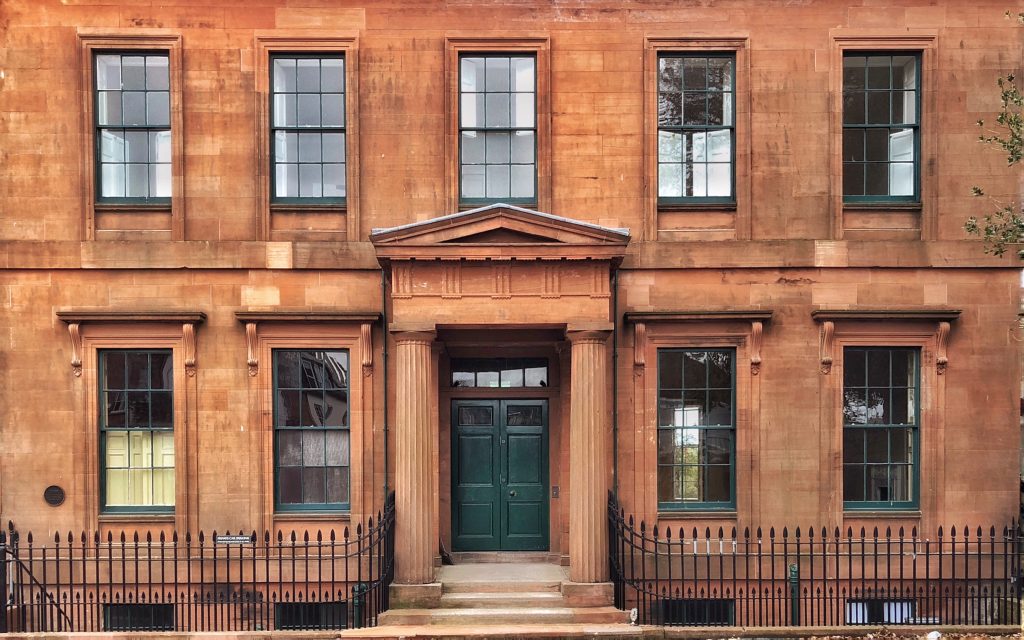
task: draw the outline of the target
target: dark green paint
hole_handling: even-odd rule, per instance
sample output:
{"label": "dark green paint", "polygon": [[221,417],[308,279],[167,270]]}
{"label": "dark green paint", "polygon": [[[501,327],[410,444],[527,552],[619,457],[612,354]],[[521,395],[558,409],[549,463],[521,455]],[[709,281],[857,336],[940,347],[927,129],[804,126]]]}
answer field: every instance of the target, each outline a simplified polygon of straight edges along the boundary
{"label": "dark green paint", "polygon": [[[482,551],[505,550],[540,551],[549,549],[548,458],[548,408],[546,400],[454,400],[452,407],[452,513],[453,549],[457,551]],[[524,415],[540,419],[523,419]]]}

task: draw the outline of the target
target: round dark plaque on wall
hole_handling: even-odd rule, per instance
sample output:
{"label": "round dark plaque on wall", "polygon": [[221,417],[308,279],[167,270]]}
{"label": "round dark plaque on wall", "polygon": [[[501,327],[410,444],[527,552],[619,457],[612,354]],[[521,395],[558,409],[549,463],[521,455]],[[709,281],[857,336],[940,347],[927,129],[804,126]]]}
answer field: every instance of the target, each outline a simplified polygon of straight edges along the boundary
{"label": "round dark plaque on wall", "polygon": [[44,490],[43,496],[46,503],[51,506],[56,507],[61,505],[65,500],[65,492],[62,487],[55,485],[51,485]]}

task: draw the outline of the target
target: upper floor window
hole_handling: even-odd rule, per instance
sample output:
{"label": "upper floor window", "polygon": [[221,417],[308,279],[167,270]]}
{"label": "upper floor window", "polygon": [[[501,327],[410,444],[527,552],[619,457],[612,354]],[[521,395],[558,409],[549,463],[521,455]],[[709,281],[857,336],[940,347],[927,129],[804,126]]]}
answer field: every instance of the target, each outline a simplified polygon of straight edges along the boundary
{"label": "upper floor window", "polygon": [[331,204],[344,203],[346,194],[346,155],[345,60],[343,55],[311,55],[281,54],[272,56],[271,101],[271,159],[272,201],[279,203],[318,203]]}
{"label": "upper floor window", "polygon": [[920,148],[920,55],[911,53],[877,53],[847,52],[843,56],[843,142],[843,200],[848,202],[895,201],[915,201],[919,200]]}
{"label": "upper floor window", "polygon": [[293,350],[275,349],[273,353],[274,367],[274,383],[273,418],[275,445],[275,504],[278,511],[348,509],[350,502],[349,487],[350,447],[349,354],[348,350]]}
{"label": "upper floor window", "polygon": [[155,511],[172,511],[174,506],[175,486],[174,400],[172,354],[170,350],[132,350],[110,349],[99,352],[100,380],[100,411],[101,507],[106,512]]}
{"label": "upper floor window", "polygon": [[734,351],[730,349],[658,349],[658,502],[660,508],[732,508],[735,504],[735,384]]}
{"label": "upper floor window", "polygon": [[917,483],[919,392],[919,351],[913,348],[845,347],[843,353],[843,498],[845,508],[913,507],[917,501]]}
{"label": "upper floor window", "polygon": [[695,202],[733,202],[735,198],[734,180],[735,136],[735,55],[731,53],[719,54],[688,54],[671,53],[658,56],[658,202],[664,204]]}
{"label": "upper floor window", "polygon": [[527,387],[549,387],[548,363],[546,358],[452,358],[451,363],[451,386],[464,388],[473,387],[499,387],[504,388]]}
{"label": "upper floor window", "polygon": [[167,52],[133,52],[104,52],[95,54],[95,118],[98,167],[96,173],[98,200],[103,202],[166,203],[170,201],[172,190],[172,161],[169,59]]}
{"label": "upper floor window", "polygon": [[460,202],[468,204],[502,201],[508,202],[535,203],[537,198],[537,172],[536,55],[465,54],[459,57],[459,114]]}

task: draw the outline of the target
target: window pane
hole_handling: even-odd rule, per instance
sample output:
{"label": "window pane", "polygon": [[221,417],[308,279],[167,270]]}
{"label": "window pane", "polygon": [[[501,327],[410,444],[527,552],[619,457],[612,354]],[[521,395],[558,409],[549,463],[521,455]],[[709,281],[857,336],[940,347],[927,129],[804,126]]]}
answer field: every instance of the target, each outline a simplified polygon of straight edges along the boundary
{"label": "window pane", "polygon": [[[317,164],[301,164],[299,167],[299,197],[322,197],[322,181],[321,166]],[[300,142],[300,154],[302,148]]]}
{"label": "window pane", "polygon": [[151,414],[151,427],[169,427],[173,426],[172,418],[173,414],[173,398],[171,392],[152,392],[150,398]]}
{"label": "window pane", "polygon": [[486,168],[486,193],[487,197],[504,197],[509,195],[510,191],[510,176],[509,167],[504,165],[488,165]]}
{"label": "window pane", "polygon": [[278,465],[283,466],[297,466],[301,464],[302,456],[301,431],[280,431],[278,434]]}
{"label": "window pane", "polygon": [[169,77],[168,58],[165,56],[151,56],[146,56],[146,87],[149,90],[166,91],[169,89]]}
{"label": "window pane", "polygon": [[890,383],[890,352],[886,350],[879,350],[876,349],[867,351],[867,384],[871,386],[888,386]]}
{"label": "window pane", "polygon": [[461,134],[461,160],[462,164],[483,164],[485,151],[484,134],[474,131],[463,131]]}
{"label": "window pane", "polygon": [[513,99],[513,113],[512,126],[517,127],[533,127],[535,122],[534,93],[516,93]]}
{"label": "window pane", "polygon": [[865,195],[888,195],[888,163],[868,163],[864,165],[865,167]]}
{"label": "window pane", "polygon": [[844,129],[843,134],[843,161],[865,161],[865,131],[860,129]]}
{"label": "window pane", "polygon": [[682,165],[674,164],[659,164],[659,177],[658,188],[660,197],[679,197],[683,196]]}
{"label": "window pane", "polygon": [[304,466],[323,466],[325,462],[325,434],[321,431],[302,431],[302,443],[303,457],[302,461]]}
{"label": "window pane", "polygon": [[278,475],[279,487],[278,499],[281,504],[294,504],[302,502],[302,467],[282,467],[277,470]]}
{"label": "window pane", "polygon": [[278,162],[297,162],[298,158],[298,133],[282,131],[276,131],[274,135],[274,148],[275,160]]}
{"label": "window pane", "polygon": [[881,501],[883,502],[891,500],[889,472],[889,465],[883,464],[877,464],[875,465],[865,465],[866,493],[866,499],[870,501]]}
{"label": "window pane", "polygon": [[513,198],[530,198],[534,197],[534,166],[532,165],[513,165],[510,169],[511,179],[510,196]]}
{"label": "window pane", "polygon": [[323,197],[344,197],[346,194],[345,164],[324,164],[322,168],[323,172]]}
{"label": "window pane", "polygon": [[867,95],[867,124],[889,124],[891,121],[890,109],[891,95],[888,91],[882,92],[869,92]]}
{"label": "window pane", "polygon": [[702,92],[696,93],[688,93],[684,94],[683,103],[683,123],[686,125],[705,125],[708,123],[706,94]]}
{"label": "window pane", "polygon": [[511,122],[510,115],[510,94],[506,93],[489,93],[485,95],[485,107],[486,111],[485,120],[486,127],[509,127]]}
{"label": "window pane", "polygon": [[864,165],[860,163],[844,163],[843,168],[843,194],[855,196],[864,194]]}
{"label": "window pane", "polygon": [[465,198],[480,198],[485,197],[485,169],[483,165],[464,165],[462,168],[461,183],[461,195]]}
{"label": "window pane", "polygon": [[170,121],[169,112],[169,92],[150,92],[146,94],[146,124],[153,126],[168,126]]}
{"label": "window pane", "polygon": [[890,73],[891,57],[887,56],[872,56],[867,58],[867,89],[886,89],[890,88]]}
{"label": "window pane", "polygon": [[344,103],[342,94],[323,94],[321,98],[322,126],[326,127],[340,127],[344,125]]}
{"label": "window pane", "polygon": [[724,390],[713,390],[708,392],[708,406],[706,420],[707,425],[732,425],[733,421],[732,416],[732,389],[726,389]]}
{"label": "window pane", "polygon": [[146,125],[146,92],[122,92],[122,105],[124,121],[124,125]]}
{"label": "window pane", "polygon": [[684,58],[683,73],[683,86],[685,91],[696,90],[704,90],[707,85],[707,58],[688,57]]}
{"label": "window pane", "polygon": [[484,89],[484,58],[463,57],[460,62],[460,87],[462,92],[482,92]]}
{"label": "window pane", "polygon": [[703,500],[710,502],[727,502],[730,500],[731,486],[731,467],[727,464],[710,466],[704,468],[706,474],[704,486],[705,490]]}
{"label": "window pane", "polygon": [[843,497],[844,501],[862,501],[865,499],[864,495],[864,469],[863,465],[857,464],[848,464],[843,466]]}
{"label": "window pane", "polygon": [[117,126],[122,124],[122,94],[118,91],[100,91],[97,97],[97,120],[100,125],[110,125]]}
{"label": "window pane", "polygon": [[321,126],[320,105],[320,96],[317,94],[297,94],[297,125],[316,127]]}
{"label": "window pane", "polygon": [[490,164],[508,164],[510,161],[510,137],[508,133],[491,132],[486,134],[486,162]]}
{"label": "window pane", "polygon": [[911,163],[892,163],[890,166],[890,195],[897,196],[910,196],[914,195],[914,165]]}
{"label": "window pane", "polygon": [[127,469],[114,469],[108,468],[106,472],[106,484],[105,488],[106,502],[107,506],[124,506],[129,504],[128,483],[128,474]]}
{"label": "window pane", "polygon": [[344,60],[341,58],[323,58],[320,60],[321,74],[321,91],[330,93],[333,92],[340,93],[344,91]]}
{"label": "window pane", "polygon": [[843,96],[843,124],[862,124],[866,122],[866,97],[864,93],[860,92],[852,92],[845,90]]}
{"label": "window pane", "polygon": [[274,92],[296,92],[296,64],[294,59],[280,59],[273,59],[273,88]]}
{"label": "window pane", "polygon": [[273,122],[274,126],[296,126],[297,122],[297,117],[296,96],[293,94],[274,95],[273,114]]}
{"label": "window pane", "polygon": [[865,389],[844,389],[843,395],[844,403],[843,408],[844,424],[865,424],[867,420],[867,413]]}
{"label": "window pane", "polygon": [[275,192],[277,197],[298,197],[298,166],[294,164],[277,164],[275,172]]}
{"label": "window pane", "polygon": [[658,140],[659,162],[675,162],[677,163],[682,162],[683,150],[683,133],[672,131],[658,131]]}
{"label": "window pane", "polygon": [[124,131],[119,131],[101,130],[100,147],[100,161],[106,163],[120,163],[124,161],[126,142]]}
{"label": "window pane", "polygon": [[659,93],[658,100],[658,120],[659,126],[678,126],[682,124],[682,94],[678,92],[672,92],[666,93]]}
{"label": "window pane", "polygon": [[121,57],[121,74],[122,88],[125,90],[142,90],[146,88],[145,75],[145,58],[141,56],[131,56],[125,55]]}
{"label": "window pane", "polygon": [[515,131],[511,138],[511,162],[516,163],[529,164],[533,164],[535,160],[535,135],[533,131]]}
{"label": "window pane", "polygon": [[348,467],[331,467],[326,469],[326,501],[329,503],[339,503],[348,502]]}
{"label": "window pane", "polygon": [[170,164],[171,160],[171,131],[150,131],[149,149],[150,155],[149,162],[164,163]]}
{"label": "window pane", "polygon": [[888,434],[886,429],[871,428],[873,429],[863,429],[865,440],[865,462],[884,463],[889,461],[888,454]]}
{"label": "window pane", "polygon": [[684,177],[685,183],[685,195],[690,196],[703,197],[707,195],[707,165],[703,164],[694,164],[686,167],[687,173]]}
{"label": "window pane", "polygon": [[296,91],[301,92],[306,92],[317,93],[321,91],[320,84],[320,61],[316,59],[301,58],[296,60],[297,81],[296,86]]}
{"label": "window pane", "polygon": [[843,463],[862,463],[865,459],[865,429],[859,428],[845,428],[843,431]]}
{"label": "window pane", "polygon": [[148,134],[144,131],[128,131],[124,133],[125,147],[125,161],[135,163],[142,163],[147,162],[149,158],[148,141]]}
{"label": "window pane", "polygon": [[321,162],[321,133],[298,133],[298,156],[299,162]]}
{"label": "window pane", "polygon": [[728,58],[710,58],[708,61],[708,88],[728,92],[732,90],[732,60]]}
{"label": "window pane", "polygon": [[149,181],[148,166],[144,164],[133,164],[127,166],[126,171],[127,180],[126,193],[127,197],[133,197],[144,198],[149,196]]}
{"label": "window pane", "polygon": [[121,88],[121,64],[120,55],[116,54],[104,54],[96,56],[96,88],[99,90],[112,90],[119,91]]}
{"label": "window pane", "polygon": [[865,130],[854,130],[858,133],[862,133],[865,140],[865,155],[864,159],[868,161],[885,161],[889,160],[889,132],[885,129],[869,129]]}
{"label": "window pane", "polygon": [[174,506],[175,481],[173,469],[159,469],[152,472],[153,484],[153,496],[152,501],[155,506]]}
{"label": "window pane", "polygon": [[731,164],[719,163],[714,164],[709,164],[707,170],[707,178],[708,182],[707,195],[714,197],[723,197],[730,196],[732,192],[731,185]]}
{"label": "window pane", "polygon": [[509,58],[503,57],[489,57],[485,59],[486,78],[485,79],[485,90],[488,92],[501,92],[510,90],[510,62]]}
{"label": "window pane", "polygon": [[461,126],[471,128],[484,126],[484,93],[466,93],[461,96],[461,107],[460,112]]}
{"label": "window pane", "polygon": [[513,91],[522,92],[531,92],[535,91],[535,60],[533,57],[511,58],[512,72]]}
{"label": "window pane", "polygon": [[321,151],[323,162],[342,163],[346,161],[346,151],[345,146],[346,134],[342,133],[322,133]]}
{"label": "window pane", "polygon": [[326,437],[326,452],[325,463],[329,466],[347,466],[349,463],[349,431],[335,431],[327,432]]}

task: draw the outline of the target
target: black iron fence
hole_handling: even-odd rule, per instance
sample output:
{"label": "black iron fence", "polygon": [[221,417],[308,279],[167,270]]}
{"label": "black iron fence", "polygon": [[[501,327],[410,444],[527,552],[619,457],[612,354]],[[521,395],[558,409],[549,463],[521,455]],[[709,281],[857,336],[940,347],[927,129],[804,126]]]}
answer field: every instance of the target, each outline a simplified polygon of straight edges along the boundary
{"label": "black iron fence", "polygon": [[378,515],[340,533],[256,534],[142,535],[57,534],[51,539],[43,540],[18,533],[12,524],[0,534],[0,632],[193,631],[317,630],[360,627],[376,625],[377,615],[388,608],[388,588],[393,578],[395,501],[392,494]]}
{"label": "black iron fence", "polygon": [[644,522],[634,523],[609,496],[610,567],[616,607],[626,610],[636,608],[640,624],[695,626],[745,626],[754,627],[874,625],[1019,625],[1021,621],[1021,536],[1018,526],[938,529],[936,537],[923,537],[914,529],[860,531],[816,528],[738,530],[647,527]]}

